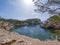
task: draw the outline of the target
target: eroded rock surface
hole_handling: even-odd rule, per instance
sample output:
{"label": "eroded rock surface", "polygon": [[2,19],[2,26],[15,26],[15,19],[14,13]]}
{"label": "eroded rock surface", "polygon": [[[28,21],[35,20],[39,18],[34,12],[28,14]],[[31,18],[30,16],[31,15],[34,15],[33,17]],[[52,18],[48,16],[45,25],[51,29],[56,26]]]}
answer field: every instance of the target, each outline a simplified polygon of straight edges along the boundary
{"label": "eroded rock surface", "polygon": [[41,27],[48,28],[49,29],[60,30],[60,17],[58,16],[54,16],[50,17],[44,24],[41,24]]}
{"label": "eroded rock surface", "polygon": [[[14,23],[14,20],[13,23],[9,22],[10,21],[12,20],[9,20],[8,22],[4,22],[7,20],[4,21],[0,21],[0,45],[60,45],[60,42],[56,40],[52,40],[42,41],[38,39],[31,38],[23,35],[18,34],[18,33],[8,31],[11,29],[16,27],[13,26],[15,26]],[[29,24],[38,24],[36,23],[40,24],[40,20],[36,21],[35,19],[34,21],[32,20],[29,21],[28,19],[28,22]],[[19,22],[18,25],[21,24],[22,25],[24,22],[26,25],[25,20],[22,24]],[[33,22],[29,23],[31,21]],[[15,23],[16,23],[16,22],[15,21]]]}
{"label": "eroded rock surface", "polygon": [[60,45],[60,42],[56,40],[52,40],[44,41],[39,41],[41,40],[31,38],[18,34],[14,32],[10,32],[3,29],[0,29],[0,45]]}

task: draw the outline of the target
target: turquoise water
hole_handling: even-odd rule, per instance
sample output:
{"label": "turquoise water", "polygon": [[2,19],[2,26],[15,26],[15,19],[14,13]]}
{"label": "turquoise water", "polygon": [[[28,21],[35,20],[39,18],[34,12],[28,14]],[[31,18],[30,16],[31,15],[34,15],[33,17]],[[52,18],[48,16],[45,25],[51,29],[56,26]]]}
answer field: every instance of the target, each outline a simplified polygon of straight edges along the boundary
{"label": "turquoise water", "polygon": [[38,25],[32,25],[28,26],[25,26],[17,28],[13,30],[12,31],[12,32],[16,32],[22,35],[28,36],[33,38],[37,38],[41,40],[51,39],[52,35],[52,33],[48,30],[42,28]]}

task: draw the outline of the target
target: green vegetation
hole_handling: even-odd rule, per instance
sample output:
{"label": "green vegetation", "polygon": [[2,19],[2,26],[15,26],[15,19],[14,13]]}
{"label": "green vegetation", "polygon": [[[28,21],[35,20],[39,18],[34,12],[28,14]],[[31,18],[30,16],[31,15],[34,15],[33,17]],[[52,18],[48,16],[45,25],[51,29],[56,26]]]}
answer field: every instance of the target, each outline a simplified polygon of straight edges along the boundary
{"label": "green vegetation", "polygon": [[51,29],[50,31],[52,34],[59,35],[60,37],[60,31],[55,30]]}
{"label": "green vegetation", "polygon": [[54,22],[60,22],[60,17],[55,15],[55,16],[50,17],[48,20]]}
{"label": "green vegetation", "polygon": [[27,23],[32,24],[40,24],[40,22],[41,24],[40,19],[30,19],[26,20]]}
{"label": "green vegetation", "polygon": [[23,21],[18,20],[14,19],[8,19],[0,18],[0,21],[8,22],[15,25],[16,26],[20,26],[33,24],[39,24],[40,23],[40,19],[35,19],[37,18],[33,19],[30,19]]}
{"label": "green vegetation", "polygon": [[47,20],[46,21],[43,25],[42,23],[42,27],[45,28],[56,30],[60,31],[60,16],[55,15],[51,17]]}
{"label": "green vegetation", "polygon": [[0,21],[3,21],[13,23],[19,22],[19,21],[14,19],[10,19],[0,18]]}
{"label": "green vegetation", "polygon": [[9,19],[1,18],[0,16],[0,28],[3,28],[7,30],[14,29],[21,26],[30,25],[40,24],[40,22],[41,24],[40,19],[30,19],[23,21],[18,20],[14,19]]}

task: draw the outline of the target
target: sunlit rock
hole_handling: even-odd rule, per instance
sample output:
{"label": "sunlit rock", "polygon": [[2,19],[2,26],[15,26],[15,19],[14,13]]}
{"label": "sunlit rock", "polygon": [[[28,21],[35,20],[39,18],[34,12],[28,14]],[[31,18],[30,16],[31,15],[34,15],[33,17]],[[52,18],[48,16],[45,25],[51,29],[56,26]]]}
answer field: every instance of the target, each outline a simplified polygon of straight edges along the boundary
{"label": "sunlit rock", "polygon": [[53,16],[49,18],[45,23],[40,26],[42,27],[50,29],[59,30],[60,30],[60,17],[58,16]]}

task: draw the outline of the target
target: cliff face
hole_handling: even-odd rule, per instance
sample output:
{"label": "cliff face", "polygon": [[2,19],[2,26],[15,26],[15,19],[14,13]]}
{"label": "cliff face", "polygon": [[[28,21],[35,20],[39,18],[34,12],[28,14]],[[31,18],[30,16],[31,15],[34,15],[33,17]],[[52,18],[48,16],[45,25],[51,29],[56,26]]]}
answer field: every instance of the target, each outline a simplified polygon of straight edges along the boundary
{"label": "cliff face", "polygon": [[[39,44],[40,40],[31,38],[24,36],[21,35],[14,32],[10,32],[9,30],[13,29],[18,26],[30,25],[30,24],[34,25],[35,24],[40,24],[40,20],[38,19],[31,19],[23,21],[16,20],[8,19],[0,19],[0,45],[36,45],[38,44],[39,45],[38,42]],[[36,44],[35,44],[35,43],[36,43]]]}
{"label": "cliff face", "polygon": [[17,27],[28,25],[30,25],[41,24],[41,20],[39,19],[30,19],[23,21],[11,19],[8,19],[0,18],[0,28],[4,28],[5,30],[9,30],[13,29]]}
{"label": "cliff face", "polygon": [[[15,21],[9,20],[8,21],[7,20],[0,20],[0,45],[60,45],[60,42],[58,40],[53,40],[51,41],[51,40],[47,40],[47,41],[41,41],[37,39],[33,39],[34,38],[27,37],[23,35],[18,34],[14,32],[7,31],[8,28],[10,30],[11,28],[15,28],[14,26],[15,26],[15,24],[17,24],[17,23],[20,24],[20,21],[16,21],[16,20]],[[40,20],[32,20],[32,21],[30,21],[28,20],[28,22],[31,22],[32,24],[35,24],[36,21],[36,24],[38,23],[38,24],[40,24]],[[26,22],[24,21],[22,24]],[[33,23],[32,22],[33,22]],[[30,24],[30,23],[29,24]]]}
{"label": "cliff face", "polygon": [[56,30],[60,30],[60,17],[58,16],[53,16],[49,18],[45,23],[41,25],[42,27],[52,29]]}
{"label": "cliff face", "polygon": [[28,23],[28,25],[40,24],[41,24],[41,20],[39,19],[29,19],[25,21],[27,22],[25,23]]}
{"label": "cliff face", "polygon": [[6,30],[9,30],[14,28],[14,25],[9,22],[1,21],[0,22],[0,28],[2,28]]}

